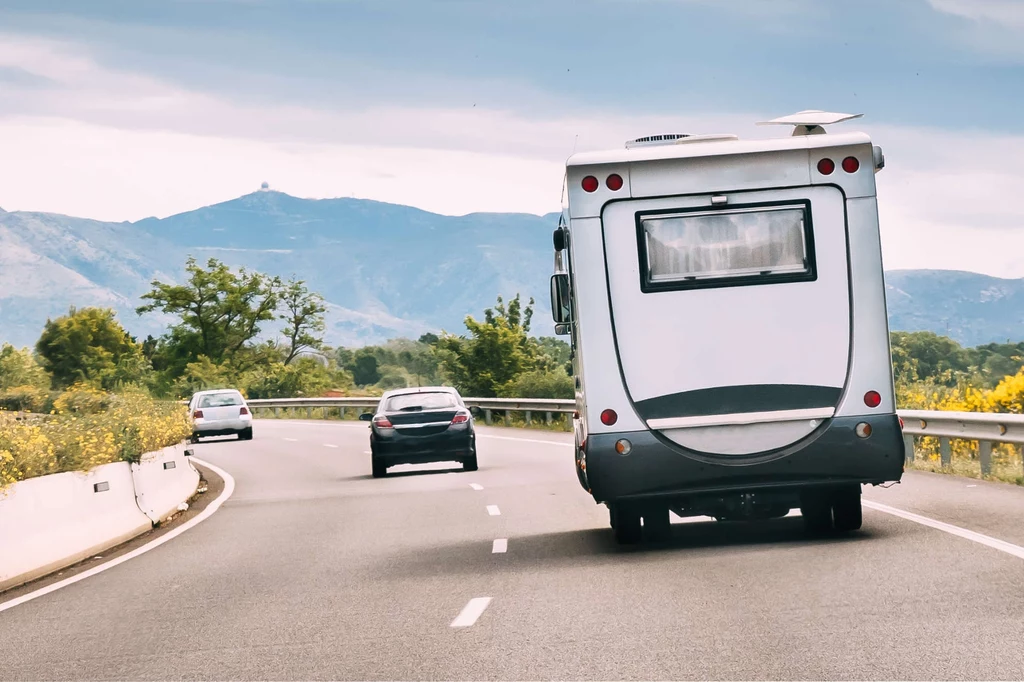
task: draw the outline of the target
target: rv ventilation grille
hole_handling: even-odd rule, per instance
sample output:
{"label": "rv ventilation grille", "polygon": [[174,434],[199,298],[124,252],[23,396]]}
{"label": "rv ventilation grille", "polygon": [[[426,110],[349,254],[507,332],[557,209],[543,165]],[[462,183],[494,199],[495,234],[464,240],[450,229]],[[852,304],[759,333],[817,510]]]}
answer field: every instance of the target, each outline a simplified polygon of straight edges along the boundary
{"label": "rv ventilation grille", "polygon": [[636,147],[667,145],[695,142],[722,140],[735,140],[739,138],[735,135],[727,134],[713,134],[701,135],[679,134],[666,134],[649,136],[626,142],[625,147],[628,149]]}

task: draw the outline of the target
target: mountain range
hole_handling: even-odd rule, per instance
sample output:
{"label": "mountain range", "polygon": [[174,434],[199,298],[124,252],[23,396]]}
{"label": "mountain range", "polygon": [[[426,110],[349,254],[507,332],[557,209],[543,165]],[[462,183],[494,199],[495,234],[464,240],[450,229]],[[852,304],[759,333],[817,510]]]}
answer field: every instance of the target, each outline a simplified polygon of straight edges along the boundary
{"label": "mountain range", "polygon": [[[309,200],[266,189],[231,200],[161,219],[114,223],[36,212],[0,212],[0,339],[21,346],[34,344],[47,318],[66,313],[70,305],[111,307],[134,336],[160,335],[171,320],[155,314],[139,317],[133,311],[153,280],[180,281],[187,257],[216,258],[231,265],[303,280],[328,301],[327,341],[333,345],[355,346],[442,329],[462,334],[466,314],[478,316],[500,296],[535,298],[534,332],[543,335],[552,334],[547,284],[553,265],[551,233],[557,224],[557,215],[478,213],[455,217],[435,214],[410,207],[352,198]],[[1024,339],[1024,279],[1008,280],[967,272],[932,270],[901,270],[886,272],[890,324],[893,330],[931,330],[967,345]]]}

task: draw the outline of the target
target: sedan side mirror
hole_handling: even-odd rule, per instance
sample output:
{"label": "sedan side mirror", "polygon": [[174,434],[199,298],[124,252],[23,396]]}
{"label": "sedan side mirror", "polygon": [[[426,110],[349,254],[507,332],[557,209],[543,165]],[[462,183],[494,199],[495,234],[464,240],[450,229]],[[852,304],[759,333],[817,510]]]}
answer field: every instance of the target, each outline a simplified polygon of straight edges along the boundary
{"label": "sedan side mirror", "polygon": [[473,417],[480,417],[483,411],[480,407],[476,406],[472,406],[468,408],[470,412]]}
{"label": "sedan side mirror", "polygon": [[359,417],[360,422],[361,421],[372,421],[374,415],[371,413],[362,413]]}

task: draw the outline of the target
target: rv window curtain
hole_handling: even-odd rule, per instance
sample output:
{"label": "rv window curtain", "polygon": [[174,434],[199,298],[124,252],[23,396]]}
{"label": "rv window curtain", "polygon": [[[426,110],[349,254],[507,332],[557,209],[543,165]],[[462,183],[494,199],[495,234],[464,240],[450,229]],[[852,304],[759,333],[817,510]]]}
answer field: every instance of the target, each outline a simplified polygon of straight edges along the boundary
{"label": "rv window curtain", "polygon": [[730,277],[748,275],[803,272],[808,268],[805,235],[805,215],[803,206],[785,208],[661,216],[652,216],[642,221],[647,251],[648,278],[652,282],[668,282],[696,278]]}

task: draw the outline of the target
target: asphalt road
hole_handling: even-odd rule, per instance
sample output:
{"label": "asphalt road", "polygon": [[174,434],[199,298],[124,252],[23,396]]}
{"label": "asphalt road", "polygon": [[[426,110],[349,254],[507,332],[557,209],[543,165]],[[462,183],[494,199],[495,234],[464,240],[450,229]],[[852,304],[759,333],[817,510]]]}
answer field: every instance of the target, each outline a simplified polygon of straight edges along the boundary
{"label": "asphalt road", "polygon": [[[863,530],[846,539],[818,540],[805,537],[799,517],[745,525],[674,521],[672,541],[662,546],[617,547],[604,506],[595,505],[575,481],[569,435],[480,427],[478,472],[402,466],[386,479],[371,479],[365,424],[257,421],[255,440],[202,443],[195,454],[233,475],[235,492],[211,518],[148,553],[0,614],[0,679],[930,679],[1023,679],[1021,624],[1024,620],[1024,558],[892,513],[866,508]],[[908,473],[901,486],[866,491],[865,499],[1024,546],[1024,489],[930,474]]]}

